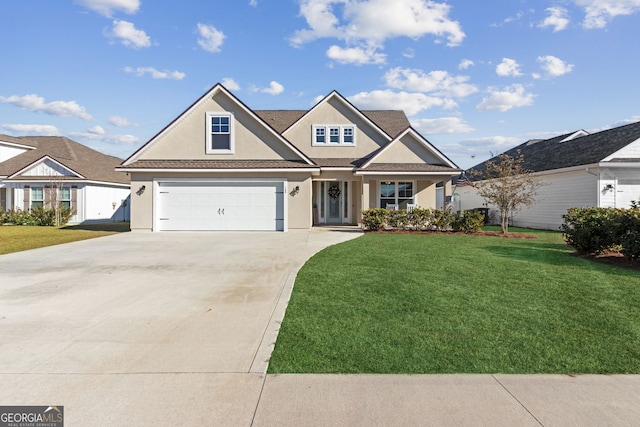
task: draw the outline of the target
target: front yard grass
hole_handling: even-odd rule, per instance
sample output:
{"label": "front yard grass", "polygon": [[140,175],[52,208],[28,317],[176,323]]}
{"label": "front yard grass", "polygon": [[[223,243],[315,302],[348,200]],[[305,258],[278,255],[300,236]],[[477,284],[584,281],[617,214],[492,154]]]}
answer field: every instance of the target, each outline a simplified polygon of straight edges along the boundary
{"label": "front yard grass", "polygon": [[564,244],[561,233],[526,231],[537,235],[538,239],[508,239],[495,237],[437,234],[367,234],[354,240],[327,248],[311,258],[299,272],[269,366],[270,373],[640,373],[640,273],[578,257]]}
{"label": "front yard grass", "polygon": [[116,223],[109,223],[86,225],[79,225],[60,227],[21,226],[7,225],[0,226],[0,255],[4,254],[60,244],[104,236],[120,232],[129,231],[129,222],[118,222]]}

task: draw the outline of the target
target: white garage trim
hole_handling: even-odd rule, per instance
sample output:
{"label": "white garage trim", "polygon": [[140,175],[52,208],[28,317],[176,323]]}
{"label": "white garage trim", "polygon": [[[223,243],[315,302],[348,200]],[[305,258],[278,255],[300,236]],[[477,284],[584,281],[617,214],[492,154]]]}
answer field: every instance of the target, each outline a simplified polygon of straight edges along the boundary
{"label": "white garage trim", "polygon": [[[210,187],[212,195],[229,194],[225,189],[236,187],[243,194],[261,193],[261,188],[268,187],[275,187],[276,191],[275,195],[265,193],[267,199],[274,203],[276,212],[273,219],[273,230],[288,231],[288,209],[287,202],[288,184],[287,179],[281,178],[161,178],[154,178],[153,183],[153,231],[162,231],[166,229],[168,218],[161,218],[163,208],[166,215],[171,209],[170,205],[162,206],[161,198],[164,197],[162,189],[183,189],[185,194],[194,191],[199,194],[196,189]],[[202,220],[208,224],[204,228],[214,230],[249,230],[254,228],[243,223],[237,222],[241,219],[228,215],[234,210],[228,207],[215,205],[211,210],[215,216],[220,209],[220,215],[223,222],[217,223],[215,218],[208,218]],[[245,208],[236,205],[236,212],[246,212]],[[181,228],[179,221],[172,226],[178,228],[168,228],[175,230]],[[264,222],[256,229],[264,229]],[[194,229],[187,226],[185,229]],[[265,216],[264,221],[268,221]]]}

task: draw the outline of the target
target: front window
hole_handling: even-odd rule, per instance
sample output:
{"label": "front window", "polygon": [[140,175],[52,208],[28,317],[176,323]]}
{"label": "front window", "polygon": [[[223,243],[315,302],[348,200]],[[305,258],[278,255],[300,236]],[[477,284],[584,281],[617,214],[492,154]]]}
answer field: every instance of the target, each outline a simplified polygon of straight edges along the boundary
{"label": "front window", "polygon": [[59,206],[61,207],[70,209],[71,207],[71,191],[70,187],[64,187],[60,189],[59,198]]}
{"label": "front window", "polygon": [[207,113],[207,147],[206,152],[210,154],[229,154],[233,153],[233,118],[231,114],[227,113]]}
{"label": "front window", "polygon": [[380,208],[397,209],[407,209],[407,204],[414,204],[414,186],[413,182],[381,182],[380,187]]}
{"label": "front window", "polygon": [[352,146],[355,145],[355,126],[351,125],[313,125],[313,134],[312,145]]}
{"label": "front window", "polygon": [[31,209],[43,207],[44,203],[44,192],[42,187],[32,187],[31,190]]}

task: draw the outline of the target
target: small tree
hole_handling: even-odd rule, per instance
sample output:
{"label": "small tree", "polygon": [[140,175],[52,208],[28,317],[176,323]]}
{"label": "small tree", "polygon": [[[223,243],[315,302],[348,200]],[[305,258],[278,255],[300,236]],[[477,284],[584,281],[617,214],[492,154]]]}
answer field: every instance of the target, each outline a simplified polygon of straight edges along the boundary
{"label": "small tree", "polygon": [[534,176],[532,172],[524,168],[524,156],[519,153],[515,157],[502,153],[494,160],[486,161],[486,171],[474,173],[484,180],[477,183],[478,194],[488,203],[495,205],[501,213],[501,229],[503,234],[508,233],[508,219],[511,214],[516,212],[524,206],[529,206],[535,203],[535,197],[539,188],[544,185],[539,177]]}

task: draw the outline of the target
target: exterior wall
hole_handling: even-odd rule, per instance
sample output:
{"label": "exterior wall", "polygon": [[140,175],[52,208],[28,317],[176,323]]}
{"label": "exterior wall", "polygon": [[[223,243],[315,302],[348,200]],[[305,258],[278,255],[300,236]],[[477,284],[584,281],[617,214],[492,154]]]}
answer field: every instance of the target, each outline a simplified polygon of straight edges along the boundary
{"label": "exterior wall", "polygon": [[[153,231],[154,210],[155,180],[188,179],[222,180],[229,181],[247,179],[264,179],[269,178],[286,180],[285,193],[287,208],[287,229],[309,229],[312,225],[312,180],[310,175],[303,173],[264,174],[248,173],[240,173],[229,175],[198,173],[131,173],[131,231]],[[299,192],[293,194],[292,189],[299,186]],[[139,191],[144,186],[144,191]]]}
{"label": "exterior wall", "polygon": [[120,188],[94,184],[84,185],[81,192],[81,186],[78,186],[78,206],[83,208],[83,214],[77,218],[77,222],[102,222],[113,221],[113,222],[129,220],[129,206],[128,199],[131,192],[129,188]]}
{"label": "exterior wall", "polygon": [[75,176],[72,172],[62,166],[55,163],[49,160],[45,160],[44,162],[40,162],[30,169],[26,170],[20,175],[23,176],[51,177],[53,178],[64,176]]}
{"label": "exterior wall", "polygon": [[[536,198],[537,202],[533,206],[523,208],[513,216],[510,224],[514,226],[541,229],[558,230],[563,221],[562,217],[570,207],[580,207],[597,206],[598,202],[597,195],[597,177],[588,173],[584,169],[575,171],[561,172],[540,175],[546,185],[539,188]],[[460,204],[462,211],[483,206],[484,201],[473,187],[465,186],[454,191],[460,195]],[[493,224],[499,222],[499,213],[493,205],[489,205]]]}
{"label": "exterior wall", "polygon": [[[362,158],[378,149],[388,141],[385,137],[376,131],[356,114],[334,98],[324,103],[290,129],[283,134],[293,144],[311,158]],[[312,146],[312,126],[321,124],[332,125],[345,125],[352,124],[356,126],[356,141],[355,146]]]}
{"label": "exterior wall", "polygon": [[396,142],[377,157],[374,163],[421,163],[438,164],[442,161],[438,159],[427,150],[424,145],[418,142],[411,135],[407,135],[401,139],[400,143]]}
{"label": "exterior wall", "polygon": [[[219,92],[215,99],[208,99],[197,105],[162,135],[141,155],[140,159],[151,160],[270,160],[282,159],[299,160],[299,156],[275,136],[266,129],[264,125],[247,113],[223,93]],[[206,154],[206,112],[232,112],[234,116],[234,154]]]}
{"label": "exterior wall", "polygon": [[418,206],[422,208],[428,208],[433,209],[437,208],[436,195],[436,182],[430,181],[419,180],[417,183],[417,187],[415,197],[415,201]]}
{"label": "exterior wall", "polygon": [[640,201],[640,166],[636,167],[618,168],[614,167],[604,168],[600,176],[607,176],[608,181],[601,179],[600,188],[601,207],[631,208],[631,201]]}

